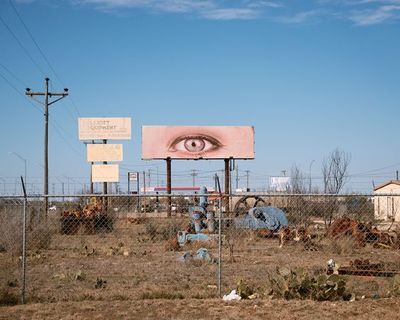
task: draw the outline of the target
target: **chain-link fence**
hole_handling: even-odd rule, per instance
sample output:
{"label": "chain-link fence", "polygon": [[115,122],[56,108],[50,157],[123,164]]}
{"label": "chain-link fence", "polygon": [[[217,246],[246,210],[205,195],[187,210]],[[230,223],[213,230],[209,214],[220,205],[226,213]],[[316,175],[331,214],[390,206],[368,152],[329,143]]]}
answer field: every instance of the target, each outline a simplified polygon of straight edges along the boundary
{"label": "chain-link fence", "polygon": [[318,300],[361,297],[386,297],[399,293],[400,253],[398,195],[298,195],[250,194],[221,197],[217,194],[205,196],[197,195],[167,196],[154,194],[143,196],[112,195],[48,197],[48,212],[43,197],[28,197],[25,206],[23,197],[0,197],[0,304],[19,303],[23,289],[23,235],[24,207],[26,215],[26,297],[28,302],[102,300],[216,298],[235,289],[241,298],[250,297],[314,298]]}

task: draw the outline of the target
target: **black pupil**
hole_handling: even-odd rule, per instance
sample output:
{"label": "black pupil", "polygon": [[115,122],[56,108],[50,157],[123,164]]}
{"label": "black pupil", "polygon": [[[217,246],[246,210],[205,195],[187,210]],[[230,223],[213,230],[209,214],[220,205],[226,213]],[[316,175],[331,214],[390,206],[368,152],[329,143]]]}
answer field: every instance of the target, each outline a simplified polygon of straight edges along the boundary
{"label": "black pupil", "polygon": [[194,146],[195,148],[196,144],[193,140],[192,145],[193,148]]}

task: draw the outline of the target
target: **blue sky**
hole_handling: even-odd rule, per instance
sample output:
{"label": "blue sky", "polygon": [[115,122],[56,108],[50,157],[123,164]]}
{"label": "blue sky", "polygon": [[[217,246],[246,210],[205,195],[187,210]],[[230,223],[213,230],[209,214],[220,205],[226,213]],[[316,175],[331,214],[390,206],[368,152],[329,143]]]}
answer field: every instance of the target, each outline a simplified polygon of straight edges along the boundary
{"label": "blue sky", "polygon": [[[125,159],[121,165],[121,181],[125,181],[127,171],[152,170],[152,184],[156,181],[155,174],[158,169],[160,182],[165,179],[165,166],[162,161],[140,161],[140,125],[254,125],[256,133],[256,160],[239,162],[241,187],[245,184],[244,170],[250,170],[251,186],[262,188],[267,186],[269,176],[281,175],[281,170],[289,170],[295,163],[307,176],[311,168],[314,185],[321,184],[321,160],[337,147],[351,155],[350,175],[346,190],[368,192],[372,190],[372,181],[378,183],[395,178],[395,171],[400,168],[400,151],[398,147],[398,129],[400,90],[400,0],[245,1],[135,0],[13,0],[12,3],[38,45],[34,43],[8,0],[1,0],[0,5],[0,92],[2,113],[1,140],[0,192],[5,188],[14,193],[15,178],[23,173],[23,162],[10,152],[15,152],[27,159],[29,181],[39,186],[43,172],[43,119],[41,107],[23,96],[26,87],[43,91],[45,75],[51,78],[51,90],[60,91],[67,85],[71,96],[52,106],[50,112],[50,191],[60,192],[61,182],[77,185],[87,181],[89,173],[85,147],[77,138],[77,117],[132,116],[133,126],[133,141],[124,142]],[[191,185],[190,169],[198,170],[198,182],[207,184],[213,171],[223,168],[221,161],[175,161],[173,165],[175,184]]]}

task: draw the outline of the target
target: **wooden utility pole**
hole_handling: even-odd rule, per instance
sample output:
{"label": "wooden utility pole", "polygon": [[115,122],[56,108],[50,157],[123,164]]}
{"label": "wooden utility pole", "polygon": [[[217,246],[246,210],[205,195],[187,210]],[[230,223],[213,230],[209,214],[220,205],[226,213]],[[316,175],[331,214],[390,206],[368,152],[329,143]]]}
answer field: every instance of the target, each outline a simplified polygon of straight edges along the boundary
{"label": "wooden utility pole", "polygon": [[[69,95],[68,94],[68,88],[64,88],[64,92],[59,93],[55,92],[49,92],[49,78],[45,78],[45,92],[32,92],[30,88],[26,88],[25,96],[26,95],[32,98],[36,101],[40,103],[44,106],[45,127],[44,142],[44,186],[45,208],[45,214],[47,217],[48,207],[48,133],[49,111],[49,106]],[[33,98],[37,96],[44,96],[44,102],[39,101]],[[51,101],[48,100],[53,97],[57,97],[55,100]]]}
{"label": "wooden utility pole", "polygon": [[196,184],[196,183],[195,179],[197,175],[196,170],[194,169],[192,169],[192,174],[191,172],[192,180],[192,184],[194,188]]}

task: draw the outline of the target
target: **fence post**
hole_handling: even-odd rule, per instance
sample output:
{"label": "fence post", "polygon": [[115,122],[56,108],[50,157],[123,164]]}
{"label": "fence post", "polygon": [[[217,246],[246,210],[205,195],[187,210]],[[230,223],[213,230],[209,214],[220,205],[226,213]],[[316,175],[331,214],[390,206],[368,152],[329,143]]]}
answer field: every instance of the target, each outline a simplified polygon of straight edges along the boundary
{"label": "fence post", "polygon": [[21,179],[24,196],[23,214],[22,217],[22,281],[21,296],[22,304],[25,304],[26,300],[25,298],[26,286],[26,217],[27,197],[26,190],[24,180],[22,176],[21,175]]}

